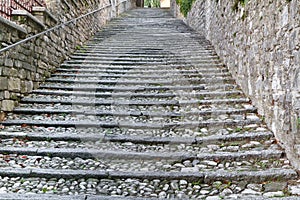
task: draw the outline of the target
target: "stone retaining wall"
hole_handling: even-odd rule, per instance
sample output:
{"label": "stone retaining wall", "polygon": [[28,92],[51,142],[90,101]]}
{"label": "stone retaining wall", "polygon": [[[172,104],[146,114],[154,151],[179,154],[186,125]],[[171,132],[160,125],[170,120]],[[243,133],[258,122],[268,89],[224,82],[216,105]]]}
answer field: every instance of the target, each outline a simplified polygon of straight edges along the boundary
{"label": "stone retaining wall", "polygon": [[[228,67],[235,78],[246,94],[252,99],[253,103],[257,106],[262,117],[266,122],[286,149],[289,157],[294,165],[300,169],[300,86],[300,54],[299,50],[300,46],[300,13],[300,2],[296,0],[289,2],[285,0],[280,0],[276,1],[270,0],[256,0],[250,1],[244,6],[240,4],[234,6],[234,0],[225,1],[207,0],[197,0],[194,4],[185,21],[189,25],[207,38],[214,46],[218,54]],[[172,1],[172,11],[175,16],[182,17],[174,0]]]}
{"label": "stone retaining wall", "polygon": [[1,26],[0,33],[0,48],[7,46],[10,44],[11,44],[15,43],[21,39],[25,39],[27,33],[26,29],[12,22],[1,17],[0,18],[0,28]]}
{"label": "stone retaining wall", "polygon": [[[81,16],[75,20],[63,23],[63,24],[50,29],[34,37],[28,39],[28,41],[24,42],[9,49],[0,49],[0,105],[1,111],[11,111],[15,106],[21,97],[29,93],[39,85],[45,78],[50,76],[50,73],[58,67],[62,61],[66,59],[72,52],[86,41],[106,23],[112,16],[112,6],[107,1],[98,1],[102,3],[95,8],[95,12]],[[5,37],[6,42],[13,43],[23,38],[26,33],[25,29],[17,25],[13,25],[8,22],[1,18],[0,23],[1,31],[6,33],[9,38]],[[124,11],[133,7],[135,4],[133,0],[127,0],[127,1],[119,4],[115,4],[116,7],[122,7],[121,9],[115,8],[113,9]],[[76,10],[81,10],[79,14],[91,12],[92,10],[82,10],[79,8]],[[82,1],[74,1],[78,3]]]}

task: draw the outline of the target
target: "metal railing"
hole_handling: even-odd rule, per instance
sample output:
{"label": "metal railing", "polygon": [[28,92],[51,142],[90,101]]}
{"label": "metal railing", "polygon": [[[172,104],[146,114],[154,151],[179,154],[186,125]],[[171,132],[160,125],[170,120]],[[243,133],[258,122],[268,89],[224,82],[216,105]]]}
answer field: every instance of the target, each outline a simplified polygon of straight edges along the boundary
{"label": "metal railing", "polygon": [[[76,24],[76,22],[88,16],[92,15],[109,7],[111,7],[111,4],[107,5],[106,5],[100,8],[83,15],[79,17],[75,18],[63,23],[48,29],[35,35],[31,36],[27,38],[17,42],[4,48],[0,49],[0,54],[17,46],[21,44],[23,44],[30,41],[35,39],[44,35],[46,35],[55,30],[58,30],[65,27],[70,25],[71,24]],[[128,0],[124,0],[126,1]]]}
{"label": "metal railing", "polygon": [[[17,47],[17,46],[28,42],[44,35],[46,35],[53,31],[58,30],[71,24],[76,24],[76,22],[88,16],[90,16],[107,8],[112,7],[111,3],[107,5],[103,6],[102,7],[88,13],[80,16],[76,18],[72,19],[68,21],[48,29],[42,32],[24,39],[6,47],[5,47],[1,49],[0,47],[0,54],[13,48]],[[130,0],[122,0],[116,5],[118,6],[129,1]]]}
{"label": "metal railing", "polygon": [[1,16],[7,19],[11,19],[11,17],[13,10],[25,10],[29,12],[32,12],[32,8],[36,6],[46,7],[44,0],[0,0],[0,16]]}

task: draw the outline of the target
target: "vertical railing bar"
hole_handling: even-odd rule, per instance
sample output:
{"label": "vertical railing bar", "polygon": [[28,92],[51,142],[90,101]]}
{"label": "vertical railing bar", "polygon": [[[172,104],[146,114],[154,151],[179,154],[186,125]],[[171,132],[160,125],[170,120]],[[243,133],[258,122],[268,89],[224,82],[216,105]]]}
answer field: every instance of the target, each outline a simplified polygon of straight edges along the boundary
{"label": "vertical railing bar", "polygon": [[0,16],[10,20],[11,19],[12,11],[18,9],[26,10],[27,11],[31,13],[34,6],[39,6],[46,7],[46,2],[45,4],[44,0],[0,0]]}

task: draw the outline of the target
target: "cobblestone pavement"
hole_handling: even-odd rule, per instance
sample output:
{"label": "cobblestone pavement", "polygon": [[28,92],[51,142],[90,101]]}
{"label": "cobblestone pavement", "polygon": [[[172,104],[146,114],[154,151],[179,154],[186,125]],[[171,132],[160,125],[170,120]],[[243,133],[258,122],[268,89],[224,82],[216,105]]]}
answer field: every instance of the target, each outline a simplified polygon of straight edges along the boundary
{"label": "cobblestone pavement", "polygon": [[263,199],[267,198],[296,199],[300,191],[300,187],[297,173],[291,166],[278,142],[257,114],[256,109],[240,89],[207,40],[193,31],[180,20],[171,17],[167,10],[153,9],[137,9],[129,12],[111,22],[85,45],[81,47],[67,60],[58,69],[40,88],[21,100],[20,106],[6,116],[6,120],[2,123],[0,135],[0,199],[146,199],[150,198],[189,199]]}

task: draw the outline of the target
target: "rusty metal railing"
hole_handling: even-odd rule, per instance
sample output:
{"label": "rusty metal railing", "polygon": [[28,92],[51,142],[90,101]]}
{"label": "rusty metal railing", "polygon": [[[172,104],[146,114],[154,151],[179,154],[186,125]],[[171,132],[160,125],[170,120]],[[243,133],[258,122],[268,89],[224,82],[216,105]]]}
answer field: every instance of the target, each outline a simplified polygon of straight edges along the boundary
{"label": "rusty metal railing", "polygon": [[32,12],[32,8],[36,6],[46,7],[44,0],[0,0],[0,16],[1,16],[7,19],[11,19],[12,11],[15,10],[25,10],[29,12]]}

